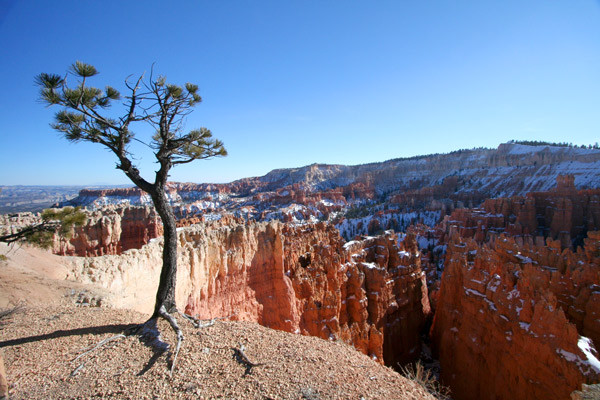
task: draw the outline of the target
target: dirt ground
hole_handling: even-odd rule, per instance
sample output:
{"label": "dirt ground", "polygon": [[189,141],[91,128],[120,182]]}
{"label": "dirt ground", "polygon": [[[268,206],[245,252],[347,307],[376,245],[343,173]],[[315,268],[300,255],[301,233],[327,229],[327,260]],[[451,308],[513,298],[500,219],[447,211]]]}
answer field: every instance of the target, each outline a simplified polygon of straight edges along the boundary
{"label": "dirt ground", "polygon": [[[136,335],[120,337],[93,352],[84,353],[102,340],[113,337],[146,320],[148,316],[131,311],[109,308],[92,300],[107,294],[98,288],[64,280],[66,272],[60,258],[37,249],[23,248],[9,250],[3,246],[0,254],[7,254],[8,259],[0,262],[0,310],[20,306],[17,312],[0,320],[0,352],[4,356],[10,399],[91,399],[95,398],[136,399],[418,399],[433,399],[415,382],[406,379],[394,371],[375,362],[346,344],[272,330],[253,323],[222,321],[214,321],[213,325],[198,329],[185,321],[180,321],[185,337],[173,375],[169,374],[170,351],[156,352]],[[166,343],[175,344],[174,334],[165,321],[159,321],[159,328]],[[251,367],[241,355],[240,350],[255,366]]]}

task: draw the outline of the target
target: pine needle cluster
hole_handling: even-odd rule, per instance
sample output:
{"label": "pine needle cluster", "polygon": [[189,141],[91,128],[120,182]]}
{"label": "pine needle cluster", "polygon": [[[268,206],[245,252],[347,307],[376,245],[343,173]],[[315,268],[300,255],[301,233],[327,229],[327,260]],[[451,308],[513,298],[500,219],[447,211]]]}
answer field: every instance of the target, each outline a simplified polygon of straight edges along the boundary
{"label": "pine needle cluster", "polygon": [[87,215],[82,211],[80,207],[65,207],[61,209],[46,209],[40,214],[41,222],[27,226],[14,233],[4,235],[0,237],[0,242],[8,243],[25,242],[43,248],[50,248],[53,244],[55,235],[66,239],[70,239],[76,226],[83,226],[87,220]]}

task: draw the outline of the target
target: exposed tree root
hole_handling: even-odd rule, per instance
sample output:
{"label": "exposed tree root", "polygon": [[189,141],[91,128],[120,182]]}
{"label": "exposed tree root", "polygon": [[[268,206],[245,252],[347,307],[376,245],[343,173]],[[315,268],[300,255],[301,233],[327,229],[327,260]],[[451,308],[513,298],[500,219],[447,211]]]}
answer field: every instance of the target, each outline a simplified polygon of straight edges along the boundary
{"label": "exposed tree root", "polygon": [[[141,324],[129,328],[122,333],[102,340],[95,345],[86,349],[70,362],[75,362],[89,354],[100,349],[110,343],[133,335],[139,337],[140,341],[152,349],[155,355],[146,367],[142,370],[141,374],[148,370],[154,363],[158,357],[168,351],[171,346],[162,340],[160,332],[157,325],[157,321],[159,317],[165,319],[170,325],[177,337],[177,341],[174,352],[168,352],[169,362],[168,360],[170,376],[172,376],[176,366],[177,358],[181,348],[184,338],[183,332],[179,326],[175,316],[167,312],[163,305],[159,310],[158,317],[154,317]],[[177,310],[173,314],[178,314],[188,321],[197,329],[201,329],[214,325],[217,320],[229,319],[232,315],[225,317],[215,318],[208,320],[201,320]],[[240,349],[234,349],[239,357],[240,362],[247,366],[247,373],[249,373],[251,368],[263,364],[257,364],[250,362],[244,352],[244,346],[240,344]],[[75,376],[84,366],[86,362],[82,362],[71,372],[71,376]]]}
{"label": "exposed tree root", "polygon": [[73,363],[82,357],[90,353],[111,342],[115,340],[121,339],[126,337],[127,336],[123,334],[119,334],[105,339],[101,341],[93,347],[85,351],[72,360]]}
{"label": "exposed tree root", "polygon": [[175,350],[172,354],[172,358],[171,362],[170,373],[172,376],[176,363],[178,354],[182,343],[184,339],[184,336],[182,331],[179,327],[176,319],[170,314],[166,311],[165,306],[161,306],[159,310],[159,315],[163,318],[168,321],[170,325],[176,334],[177,338],[177,342]]}
{"label": "exposed tree root", "polygon": [[160,332],[157,325],[157,317],[148,320],[144,323],[138,326],[131,333],[139,337],[140,341],[157,353],[162,353],[166,352],[169,348],[169,344],[163,341],[161,338]]}
{"label": "exposed tree root", "polygon": [[[120,334],[104,339],[96,344],[96,345],[86,350],[70,361],[73,363],[77,361],[86,355],[99,349],[107,344],[111,342],[125,338],[127,336],[124,334]],[[73,377],[85,366],[85,362],[81,362],[71,373],[70,376]]]}
{"label": "exposed tree root", "polygon": [[191,323],[195,328],[199,328],[204,327],[203,324],[204,321],[198,319],[190,315],[185,313],[178,310],[177,309],[177,314],[178,314]]}
{"label": "exposed tree root", "polygon": [[216,321],[229,319],[236,314],[235,313],[224,317],[216,317],[209,320],[201,320],[192,316],[188,314],[177,311],[177,313],[190,322],[196,329],[200,329],[212,326],[214,325]]}
{"label": "exposed tree root", "polygon": [[74,369],[71,373],[70,376],[72,377],[76,376],[83,367],[84,367],[85,363],[82,363]]}

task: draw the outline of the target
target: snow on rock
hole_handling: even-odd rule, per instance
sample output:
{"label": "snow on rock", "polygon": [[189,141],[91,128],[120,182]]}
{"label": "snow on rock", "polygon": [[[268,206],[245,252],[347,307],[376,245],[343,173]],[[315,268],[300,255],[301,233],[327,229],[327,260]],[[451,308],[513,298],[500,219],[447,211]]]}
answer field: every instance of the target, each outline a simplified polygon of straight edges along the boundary
{"label": "snow on rock", "polygon": [[597,357],[597,352],[589,338],[581,336],[578,341],[577,345],[585,355],[587,358],[587,363],[594,369],[596,373],[600,373],[600,362]]}
{"label": "snow on rock", "polygon": [[[600,280],[600,232],[588,232],[584,250],[574,253],[569,249],[563,250],[559,241],[537,242],[531,237],[510,237],[502,234],[481,245],[473,239],[464,239],[455,232],[448,245],[445,268],[440,290],[436,312],[431,332],[434,348],[438,351],[443,380],[448,384],[456,398],[491,399],[498,398],[527,399],[532,398],[565,399],[583,383],[594,383],[600,381],[600,366],[592,343],[600,343],[599,305],[600,294],[596,295],[593,289]],[[542,267],[549,264],[554,265],[553,270]],[[523,264],[524,257],[532,260]]]}
{"label": "snow on rock", "polygon": [[[420,268],[420,258],[415,255],[401,258],[397,254],[407,248],[396,246],[396,237],[392,233],[371,237],[345,245],[336,228],[323,223],[299,225],[282,224],[278,222],[249,223],[239,220],[202,222],[179,230],[177,303],[185,307],[187,313],[203,318],[226,317],[235,315],[235,319],[253,321],[269,327],[328,339],[332,336],[354,346],[359,351],[377,356],[378,361],[391,365],[413,361],[418,356],[421,342],[420,334],[430,313],[426,284]],[[122,294],[120,303],[146,312],[153,302],[145,294],[154,294],[161,263],[161,241],[156,240],[140,249],[115,256],[88,258],[74,257],[70,259],[73,264],[69,278],[105,286]],[[417,245],[408,238],[406,245],[413,249]]]}

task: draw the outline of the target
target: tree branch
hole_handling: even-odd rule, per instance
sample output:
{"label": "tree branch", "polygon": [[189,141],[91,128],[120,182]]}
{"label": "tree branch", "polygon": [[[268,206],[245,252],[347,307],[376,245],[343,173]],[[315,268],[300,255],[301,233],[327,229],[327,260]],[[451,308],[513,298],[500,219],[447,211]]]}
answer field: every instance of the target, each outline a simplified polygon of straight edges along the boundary
{"label": "tree branch", "polygon": [[136,105],[136,93],[139,87],[139,85],[143,78],[143,73],[138,79],[134,88],[133,89],[129,88],[132,92],[131,99],[128,116],[125,122],[124,124],[123,122],[123,127],[127,127],[134,117],[134,113]]}
{"label": "tree branch", "polygon": [[23,239],[37,232],[48,231],[52,231],[58,227],[58,223],[45,221],[36,225],[26,227],[15,233],[10,234],[6,235],[0,236],[0,242],[9,243],[13,243]]}

